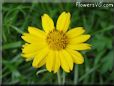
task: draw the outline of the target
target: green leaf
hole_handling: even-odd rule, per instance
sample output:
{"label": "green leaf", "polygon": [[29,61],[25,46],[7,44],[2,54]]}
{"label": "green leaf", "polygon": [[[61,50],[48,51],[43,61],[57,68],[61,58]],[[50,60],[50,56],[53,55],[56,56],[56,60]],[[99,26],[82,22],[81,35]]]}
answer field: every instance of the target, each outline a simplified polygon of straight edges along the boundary
{"label": "green leaf", "polygon": [[98,52],[102,51],[107,48],[110,49],[112,49],[112,37],[107,37],[102,34],[98,34],[94,36],[91,43],[94,49],[97,49]]}
{"label": "green leaf", "polygon": [[113,67],[113,63],[114,59],[113,53],[114,51],[110,51],[102,60],[103,64],[101,68],[101,73],[103,73],[103,74],[107,72],[107,71],[111,71]]}
{"label": "green leaf", "polygon": [[14,42],[6,44],[5,43],[2,47],[1,45],[0,48],[1,46],[3,50],[8,49],[21,47],[22,46],[22,42],[20,41],[16,41],[18,42]]}

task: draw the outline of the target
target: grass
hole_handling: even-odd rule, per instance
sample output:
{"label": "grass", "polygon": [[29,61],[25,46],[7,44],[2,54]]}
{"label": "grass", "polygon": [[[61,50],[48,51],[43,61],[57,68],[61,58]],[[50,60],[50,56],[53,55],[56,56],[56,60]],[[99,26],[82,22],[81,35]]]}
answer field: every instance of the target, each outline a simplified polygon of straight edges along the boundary
{"label": "grass", "polygon": [[[44,69],[45,67],[40,68],[38,69],[34,69],[31,65],[32,62],[26,62],[21,56],[21,48],[22,44],[24,44],[23,40],[21,38],[22,33],[27,31],[27,27],[30,26],[38,27],[42,30],[41,21],[41,16],[45,13],[49,14],[54,20],[55,23],[60,13],[64,11],[68,11],[70,12],[72,16],[71,21],[70,28],[75,27],[82,26],[86,29],[87,33],[91,34],[92,36],[90,40],[88,41],[92,46],[92,50],[88,51],[84,51],[82,52],[85,58],[85,60],[84,64],[80,65],[76,65],[76,67],[74,67],[73,71],[67,74],[68,73],[63,73],[63,83],[68,84],[95,84],[93,83],[100,84],[114,83],[114,65],[113,61],[114,63],[112,44],[112,32],[114,28],[114,24],[112,22],[113,17],[112,14],[114,10],[112,9],[114,8],[79,8],[75,6],[75,3],[4,3],[2,6],[3,21],[2,28],[3,26],[2,33],[2,70],[0,70],[0,78],[2,79],[2,83],[5,84],[57,84],[58,82],[57,75],[52,73],[50,73]],[[62,71],[59,72],[62,74]]]}

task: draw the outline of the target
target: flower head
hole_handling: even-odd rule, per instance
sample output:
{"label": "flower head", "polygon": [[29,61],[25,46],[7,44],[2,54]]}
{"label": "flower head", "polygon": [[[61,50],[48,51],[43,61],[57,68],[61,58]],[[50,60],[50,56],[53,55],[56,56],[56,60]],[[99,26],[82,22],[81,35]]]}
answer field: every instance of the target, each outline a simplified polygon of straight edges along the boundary
{"label": "flower head", "polygon": [[27,42],[27,43],[24,44],[22,49],[23,57],[25,57],[27,61],[28,60],[33,60],[32,66],[36,68],[38,68],[44,65],[46,65],[46,69],[51,72],[52,71],[54,71],[56,73],[61,66],[63,70],[67,72],[70,72],[73,68],[73,63],[80,64],[81,64],[84,62],[84,58],[83,57],[78,50],[86,50],[91,48],[89,44],[85,43],[90,37],[90,35],[86,34],[84,35],[83,33],[86,31],[82,28],[84,27],[77,27],[72,29],[68,31],[69,26],[70,22],[70,16],[71,16],[69,12],[63,12],[59,17],[57,21],[56,27],[55,28],[54,23],[52,19],[46,14],[45,13],[42,17],[42,26],[44,30],[44,31],[41,30],[37,28],[33,27],[28,27],[28,32],[30,33],[24,33],[22,37],[23,40]]}

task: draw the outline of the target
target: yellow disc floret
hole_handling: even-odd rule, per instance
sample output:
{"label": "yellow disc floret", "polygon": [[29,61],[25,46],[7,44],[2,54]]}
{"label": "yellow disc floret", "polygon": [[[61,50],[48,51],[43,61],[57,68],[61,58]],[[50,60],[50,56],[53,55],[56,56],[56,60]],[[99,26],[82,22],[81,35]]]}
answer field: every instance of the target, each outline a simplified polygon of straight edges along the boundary
{"label": "yellow disc floret", "polygon": [[47,43],[51,49],[56,50],[60,50],[65,48],[68,43],[68,38],[65,33],[61,32],[63,31],[58,31],[54,30],[52,32],[51,30],[48,34],[46,39]]}

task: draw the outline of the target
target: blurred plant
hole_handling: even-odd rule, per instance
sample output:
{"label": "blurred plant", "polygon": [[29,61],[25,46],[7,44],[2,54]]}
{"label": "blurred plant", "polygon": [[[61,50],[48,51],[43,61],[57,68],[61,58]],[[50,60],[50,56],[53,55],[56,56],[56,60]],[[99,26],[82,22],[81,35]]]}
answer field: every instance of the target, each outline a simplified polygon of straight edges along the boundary
{"label": "blurred plant", "polygon": [[[76,83],[81,84],[91,84],[96,83],[101,84],[114,83],[114,72],[113,68],[114,62],[112,44],[112,31],[114,27],[112,20],[113,18],[112,14],[113,12],[113,8],[77,8],[74,3],[31,3],[33,4],[28,3],[24,4],[18,3],[4,3],[3,6],[2,10],[3,18],[2,41],[3,46],[2,47],[3,54],[2,59],[3,68],[0,73],[0,78],[2,78],[2,83],[5,84],[13,84],[17,83],[22,84],[53,84],[57,83],[57,79],[55,77],[56,75],[52,73],[46,72],[45,70],[38,73],[38,77],[35,75],[37,70],[31,67],[31,62],[25,63],[25,61],[21,58],[20,53],[21,55],[21,51],[20,49],[23,43],[20,37],[23,32],[25,32],[28,25],[41,28],[40,16],[44,13],[46,13],[50,15],[54,20],[54,23],[57,19],[57,17],[61,12],[65,11],[69,11],[72,15],[72,17],[70,27],[78,26],[82,26],[86,28],[87,33],[91,34],[92,36],[91,40],[88,41],[92,46],[93,47],[91,51],[87,52],[82,52],[85,58],[85,60],[84,65],[76,65],[78,66],[73,68],[79,68],[67,74],[60,71],[60,73],[64,75],[61,77],[63,81],[63,83],[68,84]],[[41,68],[37,71],[45,69],[44,68],[44,67]],[[65,75],[65,80],[64,78]]]}

